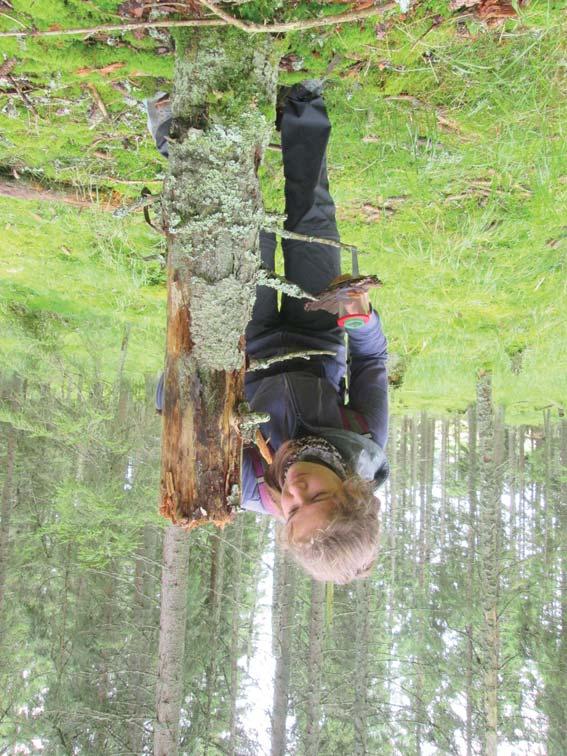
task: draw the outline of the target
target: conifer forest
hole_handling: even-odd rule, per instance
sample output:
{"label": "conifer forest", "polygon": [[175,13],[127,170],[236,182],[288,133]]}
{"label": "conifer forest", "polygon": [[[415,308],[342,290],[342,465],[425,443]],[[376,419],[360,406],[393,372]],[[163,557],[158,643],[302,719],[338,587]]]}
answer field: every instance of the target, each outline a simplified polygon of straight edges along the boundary
{"label": "conifer forest", "polygon": [[[103,756],[562,756],[567,754],[567,149],[567,0],[0,0],[0,755]],[[340,234],[341,272],[381,279],[368,293],[388,340],[388,475],[378,490],[381,530],[378,557],[370,576],[343,585],[312,579],[283,547],[283,519],[242,509],[242,452],[257,442],[265,461],[270,449],[257,428],[265,419],[244,403],[244,374],[263,368],[244,354],[244,334],[259,284],[277,290],[278,301],[307,294],[284,276],[284,182],[281,133],[275,126],[281,87],[320,80],[332,129],[325,158]],[[174,118],[167,158],[148,132],[146,102],[160,93],[170,94]],[[260,266],[259,230],[279,238],[273,274]],[[164,405],[155,408],[162,372]]]}

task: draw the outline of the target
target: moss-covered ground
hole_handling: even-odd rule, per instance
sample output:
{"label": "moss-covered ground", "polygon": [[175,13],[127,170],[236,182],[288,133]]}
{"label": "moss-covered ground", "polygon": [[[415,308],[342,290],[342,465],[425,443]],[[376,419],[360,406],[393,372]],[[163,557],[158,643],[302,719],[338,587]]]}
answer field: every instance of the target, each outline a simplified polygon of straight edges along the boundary
{"label": "moss-covered ground", "polygon": [[[334,126],[329,149],[329,171],[343,239],[368,252],[359,259],[361,271],[377,273],[386,285],[372,297],[385,323],[399,386],[393,393],[394,409],[462,410],[473,398],[476,370],[492,367],[496,400],[506,405],[509,420],[536,421],[543,406],[561,413],[566,397],[566,299],[567,203],[565,2],[534,0],[504,24],[488,27],[471,16],[459,17],[443,2],[423,2],[404,17],[393,11],[386,18],[290,33],[277,39],[284,61],[280,74],[282,84],[325,75],[327,106]],[[16,59],[9,78],[0,79],[0,171],[41,180],[44,185],[66,185],[94,202],[93,209],[78,210],[63,204],[0,199],[0,357],[3,364],[46,378],[91,369],[110,381],[116,370],[125,324],[132,324],[126,370],[133,382],[159,370],[163,361],[166,289],[159,257],[163,252],[163,240],[144,223],[141,212],[118,220],[95,203],[102,192],[114,191],[127,204],[146,186],[158,193],[166,167],[146,131],[143,97],[171,87],[174,52],[170,35],[157,31],[144,35],[105,33],[83,37],[0,39],[2,57]],[[91,26],[122,21],[115,1],[12,0],[13,9],[0,8],[0,29]],[[249,2],[231,9],[252,20],[300,18],[347,9],[347,5],[319,2],[283,3]],[[269,150],[261,173],[266,207],[283,211],[283,182],[280,153]],[[344,255],[344,269],[350,270],[350,255]]]}

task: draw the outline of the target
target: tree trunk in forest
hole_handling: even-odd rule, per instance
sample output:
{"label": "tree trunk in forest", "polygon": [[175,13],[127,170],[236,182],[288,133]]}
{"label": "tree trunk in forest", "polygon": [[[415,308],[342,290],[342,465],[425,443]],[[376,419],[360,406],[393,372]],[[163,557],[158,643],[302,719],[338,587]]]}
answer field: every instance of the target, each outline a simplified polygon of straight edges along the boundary
{"label": "tree trunk in forest", "polygon": [[234,533],[234,561],[232,566],[231,575],[233,583],[232,600],[232,613],[230,655],[231,664],[230,683],[230,719],[229,723],[230,739],[228,750],[229,756],[238,756],[237,745],[237,719],[236,702],[238,694],[238,684],[239,680],[238,669],[238,658],[240,646],[240,611],[242,552],[244,525],[244,517],[239,517],[236,522]]}
{"label": "tree trunk in forest", "polygon": [[354,736],[354,756],[367,756],[368,752],[368,661],[370,626],[369,616],[370,584],[369,580],[356,581],[356,615],[355,656],[356,662],[354,688],[354,710],[353,714]]}
{"label": "tree trunk in forest", "polygon": [[[472,614],[474,603],[474,587],[475,541],[477,502],[477,449],[476,438],[477,434],[476,413],[476,405],[471,405],[468,410],[468,494],[469,504],[467,538],[467,565],[466,588],[466,603],[468,612]],[[473,756],[473,714],[474,710],[473,687],[474,638],[472,617],[468,619],[466,630],[466,671],[465,676],[466,698],[466,756]]]}
{"label": "tree trunk in forest", "polygon": [[440,518],[440,531],[439,535],[441,552],[444,552],[446,533],[447,503],[448,499],[447,494],[447,472],[448,450],[448,435],[449,427],[448,420],[443,419],[441,425],[441,444],[440,467],[440,487],[441,491]]}
{"label": "tree trunk in forest", "polygon": [[[411,444],[410,449],[411,467],[410,496],[409,501],[412,514],[416,512],[417,508],[417,477],[418,449],[417,426],[416,420],[412,416],[411,421]],[[415,573],[417,577],[419,555],[418,557],[418,552],[419,540],[417,536],[413,539],[413,554],[411,554],[412,561],[415,566]],[[415,516],[412,521],[415,523]]]}
{"label": "tree trunk in forest", "polygon": [[163,189],[163,220],[168,242],[168,292],[161,479],[161,513],[175,523],[190,527],[209,521],[221,524],[230,520],[238,500],[242,441],[235,406],[243,400],[245,330],[255,297],[256,275],[260,265],[258,246],[263,213],[257,170],[273,127],[263,113],[274,105],[277,68],[271,38],[251,37],[233,27],[205,32],[187,30],[179,34],[172,105],[175,120],[169,147],[169,172]]}
{"label": "tree trunk in forest", "polygon": [[206,687],[204,713],[203,750],[203,756],[207,756],[211,738],[210,734],[213,714],[213,699],[216,688],[217,672],[218,665],[217,654],[219,644],[220,624],[222,605],[222,593],[224,578],[225,542],[219,538],[215,538],[211,556],[211,564],[209,594],[209,614],[208,625],[210,629],[209,659],[206,670]]}
{"label": "tree trunk in forest", "polygon": [[420,588],[423,588],[423,576],[424,566],[426,559],[426,494],[427,462],[428,453],[427,446],[427,415],[422,411],[420,419],[419,431],[420,435],[419,442],[419,470],[418,474],[419,484],[419,535],[418,539],[419,545],[418,561],[419,567],[419,580]]}
{"label": "tree trunk in forest", "polygon": [[147,631],[151,624],[151,592],[147,590],[149,573],[148,564],[153,557],[153,542],[152,525],[146,524],[140,533],[141,541],[136,551],[135,560],[135,587],[132,613],[135,632],[130,658],[130,685],[132,698],[130,720],[128,724],[128,739],[130,750],[135,754],[143,752],[145,727],[144,723],[150,710],[147,692],[148,652],[153,646],[151,637],[152,633]]}
{"label": "tree trunk in forest", "polygon": [[324,626],[325,583],[311,579],[311,597],[309,631],[308,681],[307,690],[306,725],[304,742],[305,756],[317,756],[319,743],[320,729],[321,674],[322,660],[322,650]]}
{"label": "tree trunk in forest", "polygon": [[482,651],[485,728],[485,746],[484,753],[488,756],[496,756],[498,747],[499,644],[499,613],[500,575],[499,562],[500,502],[501,493],[498,482],[497,456],[500,452],[496,433],[492,403],[491,377],[489,373],[481,373],[477,383],[477,413],[479,437],[480,523],[478,545],[481,582],[480,591],[484,617],[484,624],[480,632]]}
{"label": "tree trunk in forest", "polygon": [[3,607],[5,600],[5,594],[6,578],[9,560],[9,539],[13,492],[13,480],[16,451],[16,431],[10,423],[6,435],[7,440],[4,483],[2,489],[0,535],[0,647],[2,646],[3,636],[3,623],[1,618],[4,616]]}
{"label": "tree trunk in forest", "polygon": [[288,706],[289,688],[291,665],[291,655],[296,577],[296,569],[292,562],[288,552],[284,552],[280,568],[282,572],[282,584],[279,605],[278,627],[274,687],[272,713],[271,744],[271,756],[286,756],[286,722]]}
{"label": "tree trunk in forest", "polygon": [[189,551],[189,531],[169,525],[164,533],[159,642],[158,653],[158,674],[156,692],[156,719],[154,735],[154,756],[175,756],[178,751],[178,740],[179,722],[182,694],[182,681],[186,628]]}
{"label": "tree trunk in forest", "polygon": [[[389,582],[388,599],[388,624],[389,628],[393,628],[393,609],[395,598],[397,545],[399,474],[398,453],[397,423],[393,417],[390,423],[390,432],[392,440],[390,448],[390,533],[389,543],[391,553],[390,556],[390,567],[391,573]],[[400,430],[403,435],[404,425],[402,420]]]}
{"label": "tree trunk in forest", "polygon": [[248,622],[248,627],[246,635],[247,639],[246,662],[246,671],[249,672],[249,667],[253,652],[254,640],[254,629],[258,599],[258,592],[260,577],[262,566],[262,558],[266,540],[270,526],[269,518],[265,517],[259,527],[258,536],[258,557],[255,561],[253,569],[251,584],[253,594]]}
{"label": "tree trunk in forest", "polygon": [[[272,608],[271,612],[272,622],[272,655],[276,658],[279,652],[280,618],[282,597],[285,574],[284,563],[284,552],[279,548],[275,547],[274,552],[274,560],[272,574]],[[278,531],[282,526],[277,522],[275,526],[276,532],[276,541]]]}
{"label": "tree trunk in forest", "polygon": [[524,526],[525,522],[525,428],[522,424],[518,430],[518,510],[517,514],[518,546],[518,558],[522,561],[525,557],[526,531]]}
{"label": "tree trunk in forest", "polygon": [[559,604],[559,613],[556,632],[551,633],[552,641],[548,646],[545,678],[546,710],[548,717],[547,742],[547,756],[562,756],[565,751],[565,742],[567,730],[567,698],[565,694],[565,681],[567,677],[567,478],[564,471],[567,470],[567,421],[563,419],[559,428],[558,495],[555,501],[556,506],[558,550],[557,555],[557,574],[555,594]]}

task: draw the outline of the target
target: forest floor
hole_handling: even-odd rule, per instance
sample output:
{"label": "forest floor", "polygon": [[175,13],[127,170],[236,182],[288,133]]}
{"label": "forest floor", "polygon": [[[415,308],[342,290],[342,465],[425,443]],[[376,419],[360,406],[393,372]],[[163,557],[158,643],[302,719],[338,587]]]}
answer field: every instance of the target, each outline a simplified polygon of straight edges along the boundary
{"label": "forest floor", "polygon": [[[386,285],[372,296],[389,338],[393,374],[400,384],[393,393],[393,409],[402,412],[425,408],[439,412],[462,410],[473,399],[477,369],[492,368],[496,401],[506,406],[508,421],[536,422],[545,406],[556,416],[565,404],[567,363],[566,337],[567,163],[564,126],[567,122],[566,3],[536,0],[515,10],[513,17],[497,24],[449,9],[448,2],[429,0],[403,15],[396,11],[361,22],[280,34],[281,83],[325,76],[326,103],[334,126],[329,148],[329,173],[343,239],[368,252],[359,259],[361,272],[378,274]],[[146,131],[143,97],[171,88],[174,57],[173,38],[163,30],[121,34],[105,32],[75,37],[0,38],[0,175],[56,188],[93,202],[92,209],[79,209],[60,203],[0,198],[0,360],[25,374],[43,378],[89,371],[109,381],[115,373],[124,329],[131,326],[126,374],[142,389],[144,373],[157,373],[163,364],[165,329],[164,241],[136,213],[117,219],[107,207],[134,202],[144,185],[157,194],[167,168]],[[144,3],[134,0],[121,6],[115,0],[0,0],[0,30],[62,28],[126,22],[135,18]],[[299,18],[339,12],[357,5],[332,2],[257,2],[233,5],[233,12],[254,21]],[[267,209],[283,211],[281,153],[268,150],[260,175]],[[350,270],[350,255],[344,256],[344,270]]]}

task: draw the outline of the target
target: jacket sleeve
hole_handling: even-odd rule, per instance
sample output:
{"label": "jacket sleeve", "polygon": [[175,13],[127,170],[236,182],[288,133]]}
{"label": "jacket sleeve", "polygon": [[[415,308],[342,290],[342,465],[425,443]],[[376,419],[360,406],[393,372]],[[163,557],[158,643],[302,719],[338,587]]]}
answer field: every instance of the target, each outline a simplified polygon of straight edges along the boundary
{"label": "jacket sleeve", "polygon": [[371,309],[371,317],[368,323],[359,328],[348,332],[351,359],[350,372],[349,399],[348,407],[364,415],[368,423],[373,439],[384,449],[387,440],[388,428],[388,388],[387,365],[387,343],[378,314]]}

